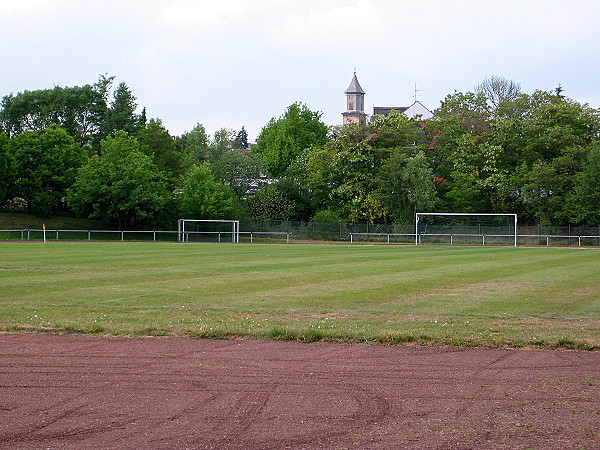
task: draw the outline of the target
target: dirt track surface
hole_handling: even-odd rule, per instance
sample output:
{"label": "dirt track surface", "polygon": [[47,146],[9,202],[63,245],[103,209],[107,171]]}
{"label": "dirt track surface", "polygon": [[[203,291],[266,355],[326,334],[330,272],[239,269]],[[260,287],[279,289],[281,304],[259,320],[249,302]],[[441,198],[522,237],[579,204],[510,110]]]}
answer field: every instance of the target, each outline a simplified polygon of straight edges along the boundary
{"label": "dirt track surface", "polygon": [[474,448],[600,448],[600,352],[393,347],[389,346],[235,340],[227,341],[155,338],[141,339],[46,335],[0,334],[0,448],[219,448],[308,448],[352,449],[381,448],[465,449]]}

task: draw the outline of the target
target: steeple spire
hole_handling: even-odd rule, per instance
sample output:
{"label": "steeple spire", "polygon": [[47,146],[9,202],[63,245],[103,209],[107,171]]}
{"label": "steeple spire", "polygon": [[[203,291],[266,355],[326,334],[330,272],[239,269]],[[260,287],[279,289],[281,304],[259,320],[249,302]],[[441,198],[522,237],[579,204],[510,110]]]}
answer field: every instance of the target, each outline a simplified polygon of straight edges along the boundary
{"label": "steeple spire", "polygon": [[347,94],[360,94],[364,95],[365,93],[363,89],[361,87],[359,83],[356,75],[356,71],[354,71],[354,73],[353,77],[349,86],[344,93]]}
{"label": "steeple spire", "polygon": [[344,92],[346,95],[346,112],[342,113],[344,125],[357,124],[366,124],[366,115],[364,111],[364,98],[365,92],[360,85],[357,78],[355,69],[350,85]]}

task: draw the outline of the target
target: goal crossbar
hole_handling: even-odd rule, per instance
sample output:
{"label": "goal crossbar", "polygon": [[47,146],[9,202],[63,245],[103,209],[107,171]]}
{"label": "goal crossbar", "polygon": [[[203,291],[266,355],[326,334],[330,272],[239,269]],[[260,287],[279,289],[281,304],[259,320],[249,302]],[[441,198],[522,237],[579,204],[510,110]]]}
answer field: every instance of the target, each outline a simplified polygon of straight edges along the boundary
{"label": "goal crossbar", "polygon": [[418,229],[420,217],[433,216],[475,216],[484,216],[505,217],[509,217],[513,219],[514,223],[514,236],[511,234],[514,238],[514,247],[518,246],[517,238],[518,236],[518,229],[517,231],[518,223],[517,214],[512,214],[476,213],[415,213],[415,245],[419,245],[419,233]]}

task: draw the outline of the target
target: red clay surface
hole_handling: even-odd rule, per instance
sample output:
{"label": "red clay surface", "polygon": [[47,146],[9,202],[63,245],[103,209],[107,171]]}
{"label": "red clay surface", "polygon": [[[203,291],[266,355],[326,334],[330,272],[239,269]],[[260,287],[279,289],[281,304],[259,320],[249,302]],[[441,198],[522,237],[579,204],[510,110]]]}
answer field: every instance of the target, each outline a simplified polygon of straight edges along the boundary
{"label": "red clay surface", "polygon": [[429,449],[600,448],[600,352],[406,347],[238,340],[222,341],[168,338],[139,339],[65,335],[0,334],[0,448],[19,448],[219,448],[296,448],[317,449],[416,448]]}

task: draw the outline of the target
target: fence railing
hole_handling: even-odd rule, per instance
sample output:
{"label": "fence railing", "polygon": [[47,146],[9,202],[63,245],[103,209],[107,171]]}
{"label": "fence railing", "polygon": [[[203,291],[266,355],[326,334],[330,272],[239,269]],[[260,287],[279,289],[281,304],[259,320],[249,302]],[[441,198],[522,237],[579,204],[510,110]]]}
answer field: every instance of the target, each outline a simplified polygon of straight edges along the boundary
{"label": "fence railing", "polygon": [[177,242],[178,231],[157,231],[123,230],[124,231],[110,230],[78,230],[40,229],[14,229],[12,230],[0,230],[0,240],[71,240],[80,240],[95,241],[99,240],[116,241],[126,241],[130,240],[141,241],[170,241]]}
{"label": "fence railing", "polygon": [[[478,245],[515,245],[515,234],[488,234],[466,233],[445,233],[441,234],[431,233],[420,233],[418,237],[420,244]],[[517,234],[517,244],[523,246],[600,246],[600,235],[578,235],[522,234]],[[350,233],[350,243],[365,242],[406,243],[415,243],[417,236],[413,233]]]}
{"label": "fence railing", "polygon": [[[140,241],[178,242],[178,231],[102,230],[17,229],[0,230],[0,241],[10,241],[14,240],[31,241]],[[418,241],[423,244],[474,245],[514,245],[514,234],[444,233],[421,233]],[[517,235],[518,246],[600,246],[600,235],[521,234]],[[320,234],[315,236],[289,231],[239,231],[240,242],[252,243],[261,242],[284,242],[289,243],[294,240],[310,239],[319,240],[329,240],[333,239]],[[393,244],[414,244],[416,239],[415,233],[373,232],[349,232],[341,238],[351,243],[374,242]],[[232,232],[219,231],[217,232],[189,232],[195,237],[186,241],[190,242],[232,242]]]}

